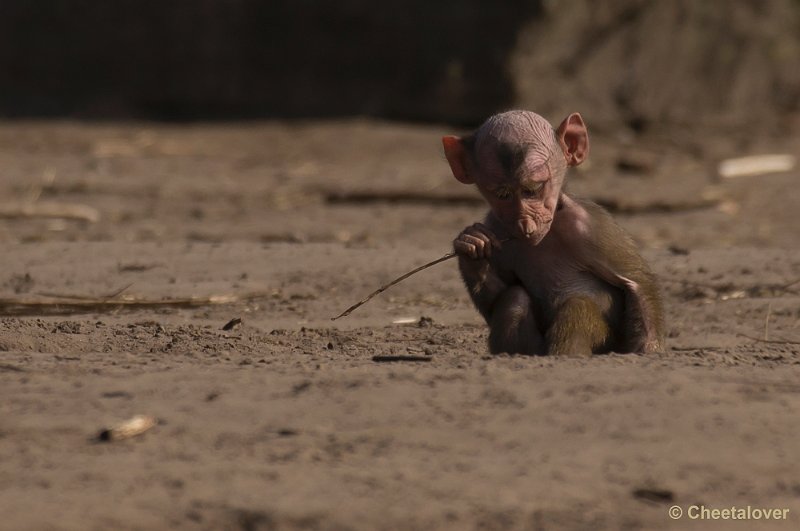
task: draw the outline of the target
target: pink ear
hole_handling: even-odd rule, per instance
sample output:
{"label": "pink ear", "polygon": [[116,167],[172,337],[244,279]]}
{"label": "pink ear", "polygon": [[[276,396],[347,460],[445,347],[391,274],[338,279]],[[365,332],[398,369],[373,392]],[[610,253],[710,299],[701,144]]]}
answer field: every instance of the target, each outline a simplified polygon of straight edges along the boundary
{"label": "pink ear", "polygon": [[467,153],[460,137],[454,136],[443,136],[442,141],[445,154],[454,176],[457,180],[465,184],[472,184],[475,182],[469,176],[466,170],[466,163]]}
{"label": "pink ear", "polygon": [[583,120],[579,113],[573,113],[566,118],[560,125],[556,131],[556,135],[567,160],[568,166],[576,166],[583,162],[588,155],[589,147],[588,132]]}

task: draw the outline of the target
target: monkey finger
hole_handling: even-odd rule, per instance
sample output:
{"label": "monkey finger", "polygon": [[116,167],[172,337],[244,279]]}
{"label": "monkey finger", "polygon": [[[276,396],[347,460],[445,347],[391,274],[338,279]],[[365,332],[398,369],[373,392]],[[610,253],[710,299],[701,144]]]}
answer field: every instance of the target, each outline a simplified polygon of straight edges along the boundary
{"label": "monkey finger", "polygon": [[465,233],[461,235],[461,240],[474,246],[476,250],[477,258],[488,258],[491,253],[491,245],[489,241],[481,235],[476,235]]}
{"label": "monkey finger", "polygon": [[493,245],[492,240],[493,235],[490,232],[488,233],[473,225],[465,229],[462,234],[466,234],[480,239],[488,245]]}
{"label": "monkey finger", "polygon": [[466,242],[460,239],[456,239],[454,242],[454,249],[456,253],[463,256],[467,256],[474,259],[477,259],[477,253],[474,245]]}
{"label": "monkey finger", "polygon": [[490,257],[492,244],[488,237],[481,233],[472,231],[468,229],[461,235],[462,240],[475,245],[478,251],[478,255],[481,257]]}
{"label": "monkey finger", "polygon": [[491,245],[498,249],[502,248],[502,243],[490,229],[481,223],[476,223],[471,227],[483,234],[491,243]]}
{"label": "monkey finger", "polygon": [[471,238],[467,235],[461,235],[460,241],[464,244],[465,248],[469,250],[469,256],[474,259],[478,259],[483,257],[483,243],[476,239]]}

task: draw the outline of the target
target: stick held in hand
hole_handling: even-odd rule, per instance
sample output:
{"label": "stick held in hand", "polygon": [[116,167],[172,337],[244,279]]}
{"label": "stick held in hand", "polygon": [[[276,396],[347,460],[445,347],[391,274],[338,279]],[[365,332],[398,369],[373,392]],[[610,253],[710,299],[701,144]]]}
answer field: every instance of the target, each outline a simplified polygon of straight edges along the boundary
{"label": "stick held in hand", "polygon": [[416,273],[442,262],[450,259],[456,256],[456,252],[450,252],[439,258],[414,269],[397,278],[389,283],[384,285],[357,303],[353,305],[337,316],[330,319],[332,320],[336,320],[342,317],[348,316],[350,313],[390,287],[400,282]]}

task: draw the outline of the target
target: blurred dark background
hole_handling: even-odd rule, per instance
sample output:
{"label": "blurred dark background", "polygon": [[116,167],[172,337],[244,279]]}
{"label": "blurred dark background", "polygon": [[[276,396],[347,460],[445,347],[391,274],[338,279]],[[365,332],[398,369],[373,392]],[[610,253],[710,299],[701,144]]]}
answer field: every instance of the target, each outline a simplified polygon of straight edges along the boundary
{"label": "blurred dark background", "polygon": [[699,2],[691,0],[440,0],[388,0],[378,3],[365,0],[117,0],[111,1],[1,0],[0,15],[0,116],[181,120],[333,117],[359,115],[406,120],[473,124],[501,108],[526,107],[551,116],[577,109],[591,115],[593,123],[642,131],[657,125],[689,126],[701,122],[735,126],[752,125],[770,129],[795,127],[800,103],[800,3],[796,0],[754,0]]}

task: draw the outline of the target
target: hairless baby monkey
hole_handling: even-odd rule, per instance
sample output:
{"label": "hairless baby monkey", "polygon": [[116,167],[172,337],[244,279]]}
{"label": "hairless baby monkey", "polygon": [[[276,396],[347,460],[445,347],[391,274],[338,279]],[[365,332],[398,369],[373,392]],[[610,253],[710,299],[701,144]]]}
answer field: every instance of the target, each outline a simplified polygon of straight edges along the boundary
{"label": "hairless baby monkey", "polygon": [[570,114],[555,131],[545,119],[530,111],[510,111],[490,117],[478,130],[466,137],[443,136],[444,151],[455,178],[464,184],[475,184],[491,208],[484,222],[465,228],[454,241],[461,274],[475,305],[490,327],[489,348],[491,352],[567,355],[587,355],[605,352],[653,352],[662,349],[663,335],[662,307],[656,279],[628,236],[599,205],[565,195],[562,189],[567,168],[582,163],[589,151],[588,131],[579,113]]}

